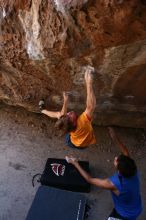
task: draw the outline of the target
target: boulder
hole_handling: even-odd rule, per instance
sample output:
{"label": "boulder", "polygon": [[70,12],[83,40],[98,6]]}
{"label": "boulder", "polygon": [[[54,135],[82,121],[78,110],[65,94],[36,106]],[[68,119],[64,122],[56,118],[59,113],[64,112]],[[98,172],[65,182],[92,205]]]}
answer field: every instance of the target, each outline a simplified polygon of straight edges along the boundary
{"label": "boulder", "polygon": [[69,108],[80,112],[84,110],[86,99],[86,92],[84,84],[84,67],[91,64],[96,70],[96,75],[94,81],[94,86],[97,103],[95,124],[100,125],[114,125],[134,127],[145,127],[146,99],[146,15],[146,2],[143,0],[93,0],[34,0],[0,0],[0,100],[10,105],[24,107],[27,111],[38,112],[38,101],[43,98],[45,99],[49,109],[55,110],[61,107],[62,103],[62,91],[69,91],[70,97]]}

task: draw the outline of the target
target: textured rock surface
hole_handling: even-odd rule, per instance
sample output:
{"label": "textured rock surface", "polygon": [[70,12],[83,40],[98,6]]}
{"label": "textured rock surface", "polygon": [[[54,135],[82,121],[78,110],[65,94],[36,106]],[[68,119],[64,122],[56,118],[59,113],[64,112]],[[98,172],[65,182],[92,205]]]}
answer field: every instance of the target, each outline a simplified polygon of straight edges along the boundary
{"label": "textured rock surface", "polygon": [[59,107],[62,103],[62,90],[70,91],[70,108],[76,108],[78,111],[83,110],[85,101],[85,92],[83,80],[83,67],[89,64],[94,66],[97,71],[95,79],[95,89],[97,101],[96,116],[97,118],[96,123],[100,125],[116,124],[117,125],[137,127],[145,127],[146,99],[146,4],[146,0],[98,0],[94,1],[80,0],[23,0],[0,0],[0,99],[6,103],[25,107],[27,110],[37,112],[37,104],[40,98],[45,98],[52,109]]}

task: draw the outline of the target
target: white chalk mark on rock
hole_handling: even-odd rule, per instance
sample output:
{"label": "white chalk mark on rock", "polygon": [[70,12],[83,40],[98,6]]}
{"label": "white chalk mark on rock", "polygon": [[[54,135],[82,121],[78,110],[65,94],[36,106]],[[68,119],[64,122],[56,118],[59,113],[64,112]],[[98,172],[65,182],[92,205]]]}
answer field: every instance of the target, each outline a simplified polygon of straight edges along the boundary
{"label": "white chalk mark on rock", "polygon": [[40,25],[38,19],[39,21],[39,7],[41,3],[41,0],[32,0],[32,5],[30,11],[24,11],[20,10],[19,13],[19,17],[20,19],[26,34],[27,46],[27,52],[30,58],[34,60],[40,60],[44,59],[42,44],[41,39],[39,35],[40,31]]}

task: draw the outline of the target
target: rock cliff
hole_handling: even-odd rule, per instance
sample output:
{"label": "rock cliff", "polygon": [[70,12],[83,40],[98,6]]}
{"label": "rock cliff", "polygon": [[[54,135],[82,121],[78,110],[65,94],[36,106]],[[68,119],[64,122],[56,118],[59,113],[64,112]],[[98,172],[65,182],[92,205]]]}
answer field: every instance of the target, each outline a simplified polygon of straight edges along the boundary
{"label": "rock cliff", "polygon": [[96,115],[95,123],[99,125],[109,125],[107,124],[136,127],[146,127],[146,26],[146,0],[50,0],[0,0],[0,100],[8,104],[16,106],[21,106],[30,111],[38,112],[37,103],[43,97],[46,101],[49,108],[54,110],[60,107],[62,103],[62,91],[70,91],[70,102],[69,107],[80,111],[84,110],[86,94],[84,86],[83,75],[84,66],[90,64],[96,68],[96,74],[94,86],[97,100]]}

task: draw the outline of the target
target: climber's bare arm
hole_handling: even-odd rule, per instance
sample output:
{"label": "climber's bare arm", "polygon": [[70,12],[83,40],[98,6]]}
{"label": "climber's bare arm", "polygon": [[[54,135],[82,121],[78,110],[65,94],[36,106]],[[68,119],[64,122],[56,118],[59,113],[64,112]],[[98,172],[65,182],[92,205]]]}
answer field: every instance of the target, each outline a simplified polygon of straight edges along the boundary
{"label": "climber's bare arm", "polygon": [[64,99],[62,108],[60,112],[60,117],[67,114],[68,100],[68,96],[67,92],[63,92],[63,99]]}
{"label": "climber's bare arm", "polygon": [[52,118],[56,118],[59,119],[59,118],[67,113],[67,108],[68,100],[68,96],[66,92],[63,92],[63,99],[64,97],[63,105],[61,111],[56,112],[54,111],[49,111],[45,109],[41,111],[42,113]]}
{"label": "climber's bare arm", "polygon": [[58,120],[61,116],[60,112],[49,111],[45,109],[46,110],[43,110],[40,112],[52,118],[57,118]]}
{"label": "climber's bare arm", "polygon": [[96,100],[93,88],[93,74],[91,69],[89,68],[88,67],[85,73],[85,78],[87,93],[86,107],[85,111],[87,115],[91,118],[92,118],[94,110],[95,110],[96,104]]}

